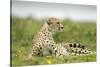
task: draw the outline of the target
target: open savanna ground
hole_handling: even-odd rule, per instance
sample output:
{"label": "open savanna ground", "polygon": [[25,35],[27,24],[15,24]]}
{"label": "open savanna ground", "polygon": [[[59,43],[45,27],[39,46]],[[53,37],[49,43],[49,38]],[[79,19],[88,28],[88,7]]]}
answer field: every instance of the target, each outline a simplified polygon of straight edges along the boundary
{"label": "open savanna ground", "polygon": [[[32,38],[41,28],[43,24],[44,20],[38,20],[30,17],[26,18],[24,18],[13,16],[11,19],[11,47],[12,45],[11,52],[11,58],[12,62],[10,63],[14,66],[29,65],[49,64],[56,64],[69,63],[73,63],[88,62],[92,62],[96,61],[96,54],[86,55],[78,56],[74,56],[58,57],[60,58],[52,56],[40,57],[32,57],[34,58],[30,61],[26,61],[27,57],[29,54],[31,50],[32,42]],[[54,34],[54,41],[55,39],[56,43],[63,42],[74,42],[78,43],[77,42],[82,44],[86,46],[87,49],[92,51],[96,51],[96,22],[84,22],[86,21],[79,22],[73,21],[69,19],[64,19],[63,18],[62,23],[64,26],[64,30],[62,32],[58,32]]]}

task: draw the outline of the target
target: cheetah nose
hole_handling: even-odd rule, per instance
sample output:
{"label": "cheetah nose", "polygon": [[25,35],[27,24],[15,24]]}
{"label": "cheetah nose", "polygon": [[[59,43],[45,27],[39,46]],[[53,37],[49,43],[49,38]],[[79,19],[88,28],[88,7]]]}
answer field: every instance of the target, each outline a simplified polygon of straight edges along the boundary
{"label": "cheetah nose", "polygon": [[63,27],[60,28],[63,29]]}

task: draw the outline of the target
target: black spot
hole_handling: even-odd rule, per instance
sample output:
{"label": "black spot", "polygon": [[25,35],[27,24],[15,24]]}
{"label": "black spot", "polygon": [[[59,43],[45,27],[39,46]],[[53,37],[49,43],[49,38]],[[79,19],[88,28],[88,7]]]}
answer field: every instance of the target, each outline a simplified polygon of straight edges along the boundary
{"label": "black spot", "polygon": [[79,55],[81,52],[82,51],[79,51]]}
{"label": "black spot", "polygon": [[40,53],[36,54],[39,55],[40,55]]}
{"label": "black spot", "polygon": [[46,36],[46,35],[47,34],[43,35]]}
{"label": "black spot", "polygon": [[[53,45],[50,46],[53,47]],[[50,45],[50,44],[49,43],[49,45]]]}
{"label": "black spot", "polygon": [[49,50],[50,54],[52,54],[52,52],[53,51]]}
{"label": "black spot", "polygon": [[42,49],[42,47],[39,48]]}
{"label": "black spot", "polygon": [[54,51],[57,52],[57,50]]}
{"label": "black spot", "polygon": [[60,57],[62,54],[59,54]]}
{"label": "black spot", "polygon": [[80,44],[79,42],[78,48],[80,48]]}
{"label": "black spot", "polygon": [[82,49],[86,48],[84,47],[86,46],[81,46]]}
{"label": "black spot", "polygon": [[54,46],[53,49],[55,49]]}
{"label": "black spot", "polygon": [[44,32],[43,30],[42,32]]}
{"label": "black spot", "polygon": [[39,44],[40,44],[40,43],[39,42]]}
{"label": "black spot", "polygon": [[39,49],[42,49],[41,45],[39,45]]}
{"label": "black spot", "polygon": [[46,38],[43,39],[46,40]]}
{"label": "black spot", "polygon": [[43,34],[45,34],[44,32]]}
{"label": "black spot", "polygon": [[40,52],[40,48],[38,51]]}
{"label": "black spot", "polygon": [[56,23],[59,24],[59,22]]}
{"label": "black spot", "polygon": [[63,27],[60,28],[63,29]]}
{"label": "black spot", "polygon": [[76,43],[74,43],[74,49],[76,47]]}
{"label": "black spot", "polygon": [[35,50],[31,50],[34,52],[35,52]]}
{"label": "black spot", "polygon": [[46,27],[44,30],[46,31]]}
{"label": "black spot", "polygon": [[48,40],[47,43],[49,42]]}
{"label": "black spot", "polygon": [[48,32],[45,33],[48,34]]}
{"label": "black spot", "polygon": [[71,51],[74,52],[74,50]]}
{"label": "black spot", "polygon": [[72,44],[69,44],[70,47],[72,47]]}

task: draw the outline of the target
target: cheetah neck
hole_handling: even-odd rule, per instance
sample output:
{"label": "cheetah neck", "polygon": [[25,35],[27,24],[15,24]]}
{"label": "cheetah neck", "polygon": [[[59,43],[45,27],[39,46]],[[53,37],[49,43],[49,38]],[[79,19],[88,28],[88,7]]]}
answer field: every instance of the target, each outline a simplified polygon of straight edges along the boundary
{"label": "cheetah neck", "polygon": [[52,34],[53,33],[49,31],[49,27],[48,27],[47,23],[45,23],[41,30],[43,32],[46,34],[49,33],[51,36]]}
{"label": "cheetah neck", "polygon": [[49,28],[47,23],[45,23],[41,30],[41,32],[44,32],[42,33],[45,38],[48,39],[50,39],[53,43],[54,41],[53,36],[51,31],[49,31]]}

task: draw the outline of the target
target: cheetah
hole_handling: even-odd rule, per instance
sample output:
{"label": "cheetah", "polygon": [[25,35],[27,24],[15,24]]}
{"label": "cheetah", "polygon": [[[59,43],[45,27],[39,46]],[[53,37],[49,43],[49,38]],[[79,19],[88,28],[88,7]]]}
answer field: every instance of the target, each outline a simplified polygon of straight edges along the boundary
{"label": "cheetah", "polygon": [[35,35],[32,41],[32,52],[31,54],[32,56],[36,55],[40,56],[50,54],[48,53],[52,54],[56,54],[54,53],[58,52],[59,49],[59,52],[62,51],[61,53],[66,54],[67,54],[67,51],[64,50],[66,49],[62,46],[57,46],[54,40],[52,35],[53,35],[54,32],[61,32],[63,29],[63,25],[62,25],[60,20],[56,18],[52,17],[50,18],[46,21],[44,25],[41,29],[37,34],[38,35]]}
{"label": "cheetah", "polygon": [[76,45],[75,43],[73,48],[73,45],[74,44],[62,43],[64,44],[60,43],[58,44],[54,41],[53,37],[53,33],[57,32],[61,32],[63,29],[64,28],[62,24],[61,23],[61,22],[58,18],[50,17],[44,24],[42,28],[40,30],[34,37],[32,41],[32,50],[30,55],[29,56],[29,57],[36,56],[52,55],[59,56],[64,56],[69,55],[69,54],[74,52],[75,53],[82,53],[81,50],[85,48],[81,47],[83,48],[80,48],[80,46],[76,49],[81,49],[79,51],[76,51],[72,49],[77,47],[74,46]]}

